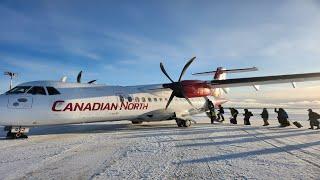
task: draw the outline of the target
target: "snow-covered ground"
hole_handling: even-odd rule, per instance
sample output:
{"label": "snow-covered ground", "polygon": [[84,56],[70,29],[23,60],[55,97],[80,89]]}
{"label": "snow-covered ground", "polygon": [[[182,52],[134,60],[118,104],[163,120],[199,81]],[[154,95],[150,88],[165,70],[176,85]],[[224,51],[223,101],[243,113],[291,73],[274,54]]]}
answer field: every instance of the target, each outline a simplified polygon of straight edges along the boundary
{"label": "snow-covered ground", "polygon": [[[145,123],[141,125],[132,125],[128,122],[118,122],[44,127],[32,129],[28,140],[4,140],[5,132],[0,131],[0,179],[125,179],[320,179],[320,130],[309,130],[308,121],[301,121],[305,126],[300,129],[295,127],[279,128],[274,119],[269,127],[262,127],[262,120],[256,118],[252,119],[253,126],[222,124],[208,124],[209,119],[203,116],[197,116],[199,123],[189,128],[177,128],[173,121],[167,122]],[[242,123],[240,117],[238,122]]]}

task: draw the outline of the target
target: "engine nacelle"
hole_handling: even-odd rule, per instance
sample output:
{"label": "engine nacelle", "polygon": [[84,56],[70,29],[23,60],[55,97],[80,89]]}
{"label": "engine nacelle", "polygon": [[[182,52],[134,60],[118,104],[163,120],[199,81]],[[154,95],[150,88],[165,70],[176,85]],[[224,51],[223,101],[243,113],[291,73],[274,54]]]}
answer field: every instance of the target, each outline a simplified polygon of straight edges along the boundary
{"label": "engine nacelle", "polygon": [[182,81],[183,93],[184,91],[185,96],[189,97],[187,98],[202,97],[211,96],[212,94],[212,89],[207,85],[203,83],[201,82],[203,81]]}

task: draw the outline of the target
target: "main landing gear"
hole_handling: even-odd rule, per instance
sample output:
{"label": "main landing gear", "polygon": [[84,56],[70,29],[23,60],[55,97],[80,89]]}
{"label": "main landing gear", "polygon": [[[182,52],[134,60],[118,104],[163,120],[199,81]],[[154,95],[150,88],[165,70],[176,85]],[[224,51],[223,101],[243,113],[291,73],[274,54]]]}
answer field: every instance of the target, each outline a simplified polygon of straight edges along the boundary
{"label": "main landing gear", "polygon": [[178,127],[190,127],[192,123],[192,121],[190,120],[176,119],[176,124],[177,122]]}
{"label": "main landing gear", "polygon": [[7,134],[6,138],[9,139],[25,139],[29,137],[25,134],[29,132],[29,128],[21,127],[11,127],[7,126],[3,129],[6,131],[8,131]]}
{"label": "main landing gear", "polygon": [[144,122],[142,121],[132,121],[132,124],[142,124]]}

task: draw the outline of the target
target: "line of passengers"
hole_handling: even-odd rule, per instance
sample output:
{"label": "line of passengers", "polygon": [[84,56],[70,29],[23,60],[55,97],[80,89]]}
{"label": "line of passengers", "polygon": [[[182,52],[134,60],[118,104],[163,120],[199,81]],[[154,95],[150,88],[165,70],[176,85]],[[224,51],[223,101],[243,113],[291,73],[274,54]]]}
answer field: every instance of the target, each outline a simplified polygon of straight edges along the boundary
{"label": "line of passengers", "polygon": [[[215,108],[213,104],[209,99],[208,102],[208,106],[209,112],[207,113],[211,120],[211,124],[215,123],[213,121],[222,122],[225,120],[224,117],[224,109],[220,104],[218,107],[218,114],[216,114],[216,112]],[[285,127],[290,126],[289,117],[287,113],[283,108],[279,108],[279,109],[275,108],[273,112],[277,113],[277,118],[280,125],[280,127]],[[317,129],[320,129],[320,125],[319,118],[320,120],[320,115],[312,110],[313,109],[308,109],[308,113],[310,124],[310,128],[308,129],[314,129],[314,127],[317,127]],[[229,108],[231,114],[230,123],[233,124],[238,124],[237,118],[239,114],[238,110],[234,108]],[[244,125],[251,125],[250,120],[250,119],[253,115],[253,113],[247,109],[244,109],[244,115],[243,113],[244,119]],[[268,123],[269,117],[269,113],[267,109],[263,107],[263,111],[260,115],[264,122],[263,126],[269,126],[269,121]],[[296,121],[292,123],[299,128],[303,126],[298,122]]]}

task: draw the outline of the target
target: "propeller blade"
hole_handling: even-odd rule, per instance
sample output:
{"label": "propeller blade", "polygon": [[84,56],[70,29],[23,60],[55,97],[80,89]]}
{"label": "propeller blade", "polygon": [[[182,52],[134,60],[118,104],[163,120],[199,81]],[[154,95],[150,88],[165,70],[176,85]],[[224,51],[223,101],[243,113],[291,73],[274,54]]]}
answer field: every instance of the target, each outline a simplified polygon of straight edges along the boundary
{"label": "propeller blade", "polygon": [[190,98],[185,97],[185,98],[190,105],[194,108],[196,107],[191,103],[192,102],[188,99]]}
{"label": "propeller blade", "polygon": [[161,61],[160,66],[160,67],[162,71],[173,84],[174,82],[167,73]]}
{"label": "propeller blade", "polygon": [[182,71],[179,78],[178,82],[180,82],[182,77],[185,73],[188,68],[195,59],[197,57],[194,57],[192,58],[187,62]]}
{"label": "propeller blade", "polygon": [[82,72],[81,70],[78,74],[77,79],[77,83],[81,83],[81,80]]}
{"label": "propeller blade", "polygon": [[87,83],[90,84],[91,84],[97,81],[98,80],[92,80]]}
{"label": "propeller blade", "polygon": [[171,93],[171,95],[166,105],[166,108],[164,109],[167,109],[174,97],[175,96],[174,91]]}
{"label": "propeller blade", "polygon": [[192,107],[196,109],[195,107],[189,99],[184,93],[183,91],[181,92],[183,96],[186,100]]}

